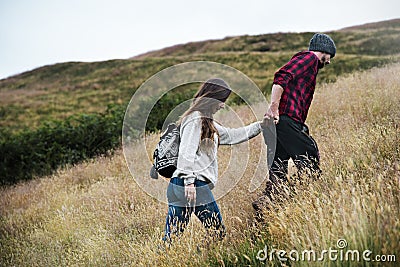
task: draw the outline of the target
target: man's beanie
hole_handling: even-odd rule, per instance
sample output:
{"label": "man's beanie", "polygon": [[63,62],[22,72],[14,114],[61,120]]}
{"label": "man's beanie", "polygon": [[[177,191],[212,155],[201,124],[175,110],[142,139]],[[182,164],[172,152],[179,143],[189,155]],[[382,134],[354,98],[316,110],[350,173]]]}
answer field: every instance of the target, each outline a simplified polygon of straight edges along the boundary
{"label": "man's beanie", "polygon": [[317,51],[324,52],[330,54],[332,59],[335,56],[336,52],[336,47],[334,42],[330,36],[326,35],[327,34],[316,33],[311,39],[309,45],[309,51]]}

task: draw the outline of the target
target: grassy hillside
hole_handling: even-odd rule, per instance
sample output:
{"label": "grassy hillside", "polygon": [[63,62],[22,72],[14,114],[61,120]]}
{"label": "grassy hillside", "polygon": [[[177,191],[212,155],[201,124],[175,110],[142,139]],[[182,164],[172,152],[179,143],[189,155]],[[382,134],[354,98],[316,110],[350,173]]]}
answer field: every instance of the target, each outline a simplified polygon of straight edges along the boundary
{"label": "grassy hillside", "polygon": [[[298,51],[307,49],[309,41],[314,33],[307,32],[305,33],[278,33],[257,35],[249,36],[250,35],[243,36],[227,37],[222,40],[212,40],[200,42],[192,42],[185,44],[181,44],[155,51],[149,52],[133,58],[140,58],[174,56],[178,56],[192,54],[206,54],[212,51],[213,53],[240,52],[268,52],[291,51]],[[372,55],[390,55],[400,53],[400,49],[396,44],[400,43],[400,19],[390,20],[345,28],[337,31],[327,32],[335,41],[339,52],[345,54]]]}
{"label": "grassy hillside", "polygon": [[[157,72],[169,66],[179,63],[197,60],[208,60],[230,65],[246,74],[267,94],[270,90],[273,73],[297,51],[307,49],[308,43],[313,33],[277,33],[252,36],[244,36],[230,37],[220,40],[213,40],[180,45],[148,53],[129,60],[115,60],[91,63],[73,62],[62,63],[43,67],[0,81],[0,127],[14,132],[27,128],[31,129],[37,127],[45,121],[57,119],[64,119],[72,115],[83,113],[97,113],[104,112],[109,104],[126,105],[135,91],[144,81]],[[320,82],[331,82],[336,80],[337,76],[355,71],[382,65],[389,62],[398,61],[400,49],[396,44],[400,43],[400,20],[393,20],[388,22],[384,22],[330,32],[337,44],[338,54],[329,68],[322,70],[318,78]]]}
{"label": "grassy hillside", "polygon": [[[218,201],[227,229],[227,237],[222,243],[214,243],[208,248],[201,245],[198,251],[197,245],[202,243],[205,232],[195,217],[182,237],[166,252],[158,249],[165,219],[166,205],[156,201],[142,191],[130,176],[121,150],[111,157],[101,157],[85,163],[64,169],[53,175],[0,189],[0,266],[245,266],[273,266],[269,260],[261,262],[255,257],[266,245],[287,251],[294,249],[300,251],[313,249],[318,252],[336,247],[337,240],[344,239],[348,242],[347,250],[372,251],[371,258],[377,255],[395,255],[398,262],[400,255],[400,154],[400,116],[400,63],[338,78],[336,82],[318,86],[308,119],[312,134],[319,144],[323,173],[320,180],[297,186],[297,195],[283,206],[266,213],[267,222],[256,227],[252,215],[251,201],[256,198],[262,188],[250,193],[247,186],[254,175],[262,136],[250,141],[251,155],[241,181],[231,192]],[[326,256],[324,262],[290,262],[291,266],[350,266],[357,265],[369,266],[369,262],[329,261]],[[229,148],[221,147],[219,152],[221,173],[230,159]],[[243,107],[237,107],[236,111],[247,123],[253,119]],[[228,126],[235,123],[234,116],[228,113],[222,119]],[[157,141],[157,135],[149,135],[147,140],[150,148]],[[145,168],[145,163],[134,162],[136,168]],[[220,186],[230,180],[226,177]]]}

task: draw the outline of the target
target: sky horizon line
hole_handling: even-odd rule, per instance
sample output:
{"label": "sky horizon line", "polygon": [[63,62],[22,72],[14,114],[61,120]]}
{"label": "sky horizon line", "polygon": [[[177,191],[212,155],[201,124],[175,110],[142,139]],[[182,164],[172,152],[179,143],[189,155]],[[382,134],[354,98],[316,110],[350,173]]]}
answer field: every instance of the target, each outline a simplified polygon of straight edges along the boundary
{"label": "sky horizon line", "polygon": [[317,5],[311,0],[298,1],[287,0],[285,4],[260,0],[251,0],[243,2],[205,0],[201,2],[188,2],[184,0],[171,0],[167,2],[154,0],[137,2],[128,0],[62,0],[58,1],[46,0],[20,0],[9,2],[0,2],[0,34],[3,40],[0,44],[0,79],[6,79],[45,66],[68,62],[95,62],[119,59],[130,59],[154,51],[182,44],[212,40],[219,40],[230,37],[279,33],[326,32],[336,31],[350,27],[396,19],[400,18],[397,0],[383,0],[378,3],[373,0],[364,0],[362,7],[357,3],[345,0],[339,0],[329,5]]}
{"label": "sky horizon line", "polygon": [[1,77],[0,75],[0,80],[11,78],[22,74],[28,72],[33,71],[40,68],[59,64],[76,62],[77,63],[91,63],[107,61],[112,60],[128,60],[133,59],[142,55],[175,46],[183,45],[191,43],[211,41],[215,41],[222,40],[226,38],[245,36],[268,35],[268,34],[283,33],[283,34],[290,33],[302,33],[313,32],[326,33],[339,31],[348,28],[363,26],[370,24],[374,24],[389,21],[396,20],[400,20],[400,17],[396,18],[393,18],[376,21],[371,21],[359,24],[346,26],[336,29],[316,31],[307,31],[309,30],[301,31],[275,31],[263,33],[253,34],[245,34],[231,35],[227,35],[223,37],[220,37],[183,42],[169,45],[159,48],[151,49],[144,52],[123,58],[122,57],[118,58],[113,58],[94,60],[70,60],[55,62],[50,63],[41,65],[10,75],[6,77]]}

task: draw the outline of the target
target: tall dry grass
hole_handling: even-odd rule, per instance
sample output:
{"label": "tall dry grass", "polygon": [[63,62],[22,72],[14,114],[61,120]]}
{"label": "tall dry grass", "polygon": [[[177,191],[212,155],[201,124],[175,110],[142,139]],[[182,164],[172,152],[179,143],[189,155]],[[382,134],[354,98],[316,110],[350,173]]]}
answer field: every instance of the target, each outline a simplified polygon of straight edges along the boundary
{"label": "tall dry grass", "polygon": [[[278,210],[267,212],[265,224],[255,226],[251,204],[263,188],[249,193],[249,184],[259,163],[258,159],[262,137],[257,137],[239,148],[245,159],[248,145],[251,151],[244,175],[239,183],[228,194],[218,201],[227,229],[226,239],[209,247],[202,246],[205,232],[195,216],[183,235],[174,241],[173,246],[164,251],[160,246],[167,206],[150,197],[139,188],[130,175],[121,151],[109,158],[99,158],[87,163],[60,170],[57,174],[1,189],[0,196],[0,253],[2,266],[200,266],[211,264],[218,265],[273,264],[256,260],[256,253],[266,243],[280,249],[311,249],[320,250],[334,247],[339,238],[347,239],[349,249],[369,249],[375,254],[395,254],[400,258],[400,135],[399,131],[400,97],[400,63],[339,79],[335,84],[320,86],[317,90],[308,121],[312,133],[319,145],[323,172],[321,180],[297,187],[297,195]],[[221,171],[229,164],[230,148],[221,147],[219,152]],[[238,112],[246,123],[254,119],[245,109],[239,108]],[[222,118],[234,126],[233,116],[222,114]],[[319,264],[341,266],[340,262],[326,261]],[[145,169],[146,163],[137,162],[136,167]],[[298,262],[294,265],[313,265],[313,262]],[[148,143],[155,143],[157,136],[151,136]],[[220,181],[224,186],[228,181]]]}
{"label": "tall dry grass", "polygon": [[[274,246],[288,252],[293,249],[300,251],[310,249],[320,252],[324,249],[337,248],[337,241],[344,238],[347,242],[347,247],[343,249],[344,253],[348,250],[357,250],[361,253],[366,250],[372,251],[372,260],[377,255],[395,255],[398,263],[400,259],[400,107],[400,65],[396,65],[355,74],[338,80],[335,84],[325,85],[317,91],[309,119],[313,135],[318,141],[321,157],[322,176],[321,180],[297,186],[297,195],[292,199],[278,212],[269,213],[267,221],[270,246]],[[314,263],[317,267],[323,264],[330,266],[355,265],[371,264],[371,262],[343,261],[326,261]],[[312,262],[297,262],[298,265],[313,265]]]}

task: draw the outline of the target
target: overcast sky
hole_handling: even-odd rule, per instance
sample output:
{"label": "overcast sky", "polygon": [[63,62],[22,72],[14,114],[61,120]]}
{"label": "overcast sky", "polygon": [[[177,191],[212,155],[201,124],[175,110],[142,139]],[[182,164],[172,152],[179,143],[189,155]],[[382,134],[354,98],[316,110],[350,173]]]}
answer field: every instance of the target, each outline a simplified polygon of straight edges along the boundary
{"label": "overcast sky", "polygon": [[359,1],[343,0],[320,1],[310,0],[295,1],[287,0],[241,0],[200,0],[194,1],[186,0],[167,0],[163,1],[141,0],[0,0],[0,79],[45,65],[69,61],[96,61],[128,58],[149,51],[181,43],[211,39],[220,39],[228,36],[260,34],[278,32],[302,32],[306,31],[321,32],[372,22],[400,18],[400,5],[398,0],[363,0]]}

